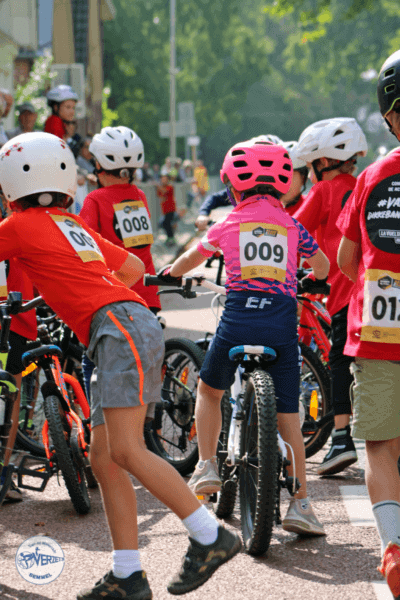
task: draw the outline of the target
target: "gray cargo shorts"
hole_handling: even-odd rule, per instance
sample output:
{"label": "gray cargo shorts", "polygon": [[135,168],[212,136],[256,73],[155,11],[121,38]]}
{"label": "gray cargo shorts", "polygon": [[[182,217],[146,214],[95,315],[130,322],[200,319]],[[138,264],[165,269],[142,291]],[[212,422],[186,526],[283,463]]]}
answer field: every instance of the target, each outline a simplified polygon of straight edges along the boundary
{"label": "gray cargo shorts", "polygon": [[160,401],[161,393],[161,371],[165,348],[162,330],[156,317],[144,306],[134,302],[126,301],[109,304],[98,310],[93,317],[90,330],[90,342],[86,353],[95,365],[91,380],[91,426],[95,427],[104,423],[103,408],[122,408],[148,405],[147,416],[154,416],[155,403]]}

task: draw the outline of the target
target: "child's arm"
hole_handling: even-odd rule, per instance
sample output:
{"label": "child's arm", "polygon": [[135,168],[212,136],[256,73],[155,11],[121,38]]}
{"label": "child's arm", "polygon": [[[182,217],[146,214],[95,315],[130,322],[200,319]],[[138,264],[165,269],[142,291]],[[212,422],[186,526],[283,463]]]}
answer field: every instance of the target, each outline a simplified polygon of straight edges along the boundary
{"label": "child's arm", "polygon": [[119,270],[114,272],[114,276],[116,277],[130,289],[137,281],[142,278],[145,272],[145,265],[139,258],[134,255],[129,253],[125,261],[122,265]]}
{"label": "child's arm", "polygon": [[307,261],[312,268],[315,279],[320,280],[324,280],[328,276],[330,264],[328,259],[324,253],[319,249],[312,257],[307,258]]}
{"label": "child's arm", "polygon": [[359,244],[343,236],[339,246],[337,259],[338,265],[341,270],[349,279],[355,283],[357,281],[359,261]]}
{"label": "child's arm", "polygon": [[176,260],[173,264],[170,271],[171,276],[175,277],[179,277],[183,275],[189,271],[195,268],[205,261],[207,257],[202,254],[198,251],[195,246],[187,251]]}

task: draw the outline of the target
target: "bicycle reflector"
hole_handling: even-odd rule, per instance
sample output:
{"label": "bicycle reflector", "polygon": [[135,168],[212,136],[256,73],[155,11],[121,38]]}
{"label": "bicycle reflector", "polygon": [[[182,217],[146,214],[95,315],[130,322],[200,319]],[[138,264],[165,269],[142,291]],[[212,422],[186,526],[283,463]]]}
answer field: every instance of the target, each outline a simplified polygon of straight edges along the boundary
{"label": "bicycle reflector", "polygon": [[188,380],[189,368],[187,367],[185,367],[182,372],[180,379],[181,382],[185,385],[186,385]]}
{"label": "bicycle reflector", "polygon": [[310,405],[309,413],[311,417],[315,420],[317,419],[318,415],[318,394],[316,390],[313,390],[311,394]]}

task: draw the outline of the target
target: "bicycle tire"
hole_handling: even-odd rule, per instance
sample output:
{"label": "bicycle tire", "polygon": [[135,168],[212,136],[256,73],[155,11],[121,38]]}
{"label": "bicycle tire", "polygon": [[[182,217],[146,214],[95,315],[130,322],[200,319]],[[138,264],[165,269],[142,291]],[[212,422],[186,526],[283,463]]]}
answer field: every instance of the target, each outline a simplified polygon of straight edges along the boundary
{"label": "bicycle tire", "polygon": [[[35,401],[33,423],[35,426],[34,435],[31,430],[25,428],[25,417],[19,424],[16,436],[15,445],[16,449],[22,450],[26,451],[35,456],[45,458],[46,456],[45,449],[42,440],[42,429],[45,419],[43,399],[38,396]],[[34,372],[22,379],[21,407],[20,412],[26,410],[26,406],[32,402],[34,387],[32,387],[32,376],[36,377]]]}
{"label": "bicycle tire", "polygon": [[[275,392],[272,378],[267,372],[257,369],[249,375],[246,386],[243,406],[245,415],[241,423],[240,442],[240,454],[242,461],[239,473],[239,486],[241,525],[244,545],[246,552],[255,556],[262,555],[267,551],[270,544],[275,517],[278,480],[277,476],[278,460],[277,417]],[[252,476],[255,470],[256,477]],[[254,468],[255,461],[258,466]]]}
{"label": "bicycle tire", "polygon": [[52,395],[45,397],[44,402],[45,412],[49,427],[49,432],[51,436],[55,452],[55,458],[58,467],[61,471],[69,494],[73,505],[78,514],[88,514],[91,505],[86,483],[84,470],[80,464],[75,461],[69,443],[71,431],[65,417],[65,415],[58,398]]}
{"label": "bicycle tire", "polygon": [[[0,508],[11,485],[12,479],[12,469],[9,468],[9,466],[3,468],[0,464]],[[3,473],[3,469],[6,471]]]}
{"label": "bicycle tire", "polygon": [[[313,384],[318,386],[318,420],[325,416],[331,409],[331,397],[330,376],[327,368],[316,354],[304,343],[300,342],[300,346],[302,358],[301,379],[308,378]],[[307,426],[307,415],[309,415],[309,406],[305,406],[306,420],[302,427],[305,446],[306,458],[309,458],[316,454],[323,447],[330,437],[333,426],[333,419],[324,426],[318,429],[313,435],[307,436],[305,434]]]}
{"label": "bicycle tire", "polygon": [[[173,368],[173,377],[178,380],[184,377],[187,381],[186,385],[191,389],[191,394],[175,383],[171,376],[165,375],[162,385],[162,396],[164,401],[156,405],[155,417],[150,424],[145,427],[145,440],[147,448],[167,461],[183,476],[187,475],[193,471],[198,460],[197,436],[189,440],[191,430],[194,423],[195,400],[199,372],[203,362],[205,354],[193,341],[181,338],[173,338],[165,341],[165,354],[164,361]],[[156,432],[161,430],[161,436]],[[168,400],[172,402],[168,407]]]}
{"label": "bicycle tire", "polygon": [[[213,504],[213,508],[214,512],[218,518],[229,518],[232,514],[235,506],[237,491],[237,481],[230,480],[230,476],[234,468],[229,466],[225,463],[225,456],[219,458],[217,450],[218,466],[219,473],[222,483],[222,489],[217,495],[217,500]],[[219,447],[223,452],[227,451],[229,433],[232,411],[232,407],[230,401],[230,392],[226,391],[223,396],[221,401],[222,423],[222,427],[219,442]]]}

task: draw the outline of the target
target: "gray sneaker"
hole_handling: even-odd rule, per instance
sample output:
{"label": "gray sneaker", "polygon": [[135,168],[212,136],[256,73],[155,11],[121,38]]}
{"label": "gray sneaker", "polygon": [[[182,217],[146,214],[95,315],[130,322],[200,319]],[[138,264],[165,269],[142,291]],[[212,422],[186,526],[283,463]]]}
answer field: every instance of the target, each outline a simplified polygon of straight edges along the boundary
{"label": "gray sneaker", "polygon": [[319,535],[326,535],[322,524],[318,520],[313,511],[313,510],[310,504],[307,509],[304,509],[301,504],[301,499],[291,499],[288,511],[282,523],[282,526],[285,531],[293,532],[302,535],[316,536]]}
{"label": "gray sneaker", "polygon": [[188,483],[191,490],[196,494],[212,494],[221,492],[222,482],[219,476],[216,456],[203,462],[205,463],[202,468],[197,465],[193,474]]}

